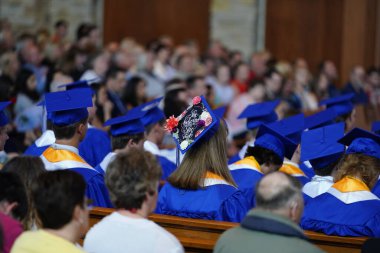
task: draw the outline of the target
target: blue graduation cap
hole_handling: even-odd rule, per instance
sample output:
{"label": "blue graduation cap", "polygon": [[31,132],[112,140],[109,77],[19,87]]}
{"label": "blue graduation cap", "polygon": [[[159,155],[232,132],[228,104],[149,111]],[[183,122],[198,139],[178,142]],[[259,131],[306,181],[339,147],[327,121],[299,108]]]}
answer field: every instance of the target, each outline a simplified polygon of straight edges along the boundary
{"label": "blue graduation cap", "polygon": [[372,130],[371,128],[372,132],[373,132],[377,134],[380,134],[380,121],[376,121],[372,123]]}
{"label": "blue graduation cap", "polygon": [[313,130],[307,131],[302,134],[301,147],[301,161],[309,161],[314,169],[318,170],[324,168],[330,164],[336,162],[343,154],[345,150],[345,146],[339,143],[338,144],[338,140],[344,136],[344,129],[345,127],[343,122],[318,128]]}
{"label": "blue graduation cap", "polygon": [[332,124],[335,122],[335,118],[337,117],[337,114],[334,109],[330,108],[329,108],[314,114],[305,118],[305,128],[310,130],[313,129]]}
{"label": "blue graduation cap", "polygon": [[9,122],[9,120],[4,111],[4,110],[7,106],[11,104],[11,102],[9,101],[3,101],[5,102],[0,102],[0,127],[2,127],[8,124]]}
{"label": "blue graduation cap", "polygon": [[354,108],[354,106],[352,102],[352,100],[354,97],[354,93],[351,93],[339,96],[328,99],[326,99],[320,102],[319,105],[326,105],[327,108],[331,108],[335,110],[335,111],[338,117],[339,116],[351,113]]}
{"label": "blue graduation cap", "polygon": [[242,113],[238,116],[238,120],[239,119],[247,118],[247,128],[250,129],[254,129],[265,123],[266,124],[276,121],[278,118],[277,113],[276,115],[275,109],[281,101],[278,98],[277,100],[266,102],[256,104],[252,104],[246,107]]}
{"label": "blue graduation cap", "polygon": [[338,142],[343,144],[347,146],[346,154],[362,154],[380,159],[380,136],[368,131],[359,128],[355,128],[338,141]]}
{"label": "blue graduation cap", "polygon": [[296,115],[288,117],[278,121],[268,124],[269,127],[285,136],[291,140],[295,143],[300,143],[301,139],[302,132],[305,130],[305,118],[303,113],[301,113]]}
{"label": "blue graduation cap", "polygon": [[222,107],[218,107],[218,108],[213,110],[214,113],[217,117],[222,118],[224,117],[225,112],[227,108],[226,106],[220,106]]}
{"label": "blue graduation cap", "polygon": [[268,149],[272,151],[279,156],[283,160],[285,156],[290,160],[293,154],[297,147],[297,144],[292,141],[280,133],[275,130],[264,124],[260,126],[254,145],[260,147]]}
{"label": "blue graduation cap", "polygon": [[162,110],[158,107],[159,104],[163,98],[164,97],[160,97],[149,102],[141,105],[133,109],[140,110],[143,114],[141,120],[145,127],[146,126],[156,123],[164,119],[165,119],[165,115]]}
{"label": "blue graduation cap", "polygon": [[112,136],[116,136],[128,134],[133,135],[131,134],[136,134],[143,133],[145,130],[144,126],[141,120],[141,118],[142,114],[134,113],[127,113],[126,115],[120,116],[109,120],[104,123],[104,126],[111,126],[110,131]]}
{"label": "blue graduation cap", "polygon": [[169,117],[166,121],[166,128],[171,134],[175,140],[179,150],[183,154],[195,144],[198,143],[209,140],[216,132],[219,126],[219,119],[210,108],[203,96],[199,97],[193,97],[193,102],[191,106],[190,106],[176,118],[173,116]]}
{"label": "blue graduation cap", "polygon": [[92,102],[91,89],[75,89],[73,90],[65,91],[49,93],[45,94],[45,104],[47,112],[47,117],[54,125],[61,126],[65,126],[70,125],[76,123],[85,118],[88,117],[88,113],[87,108],[93,106]]}

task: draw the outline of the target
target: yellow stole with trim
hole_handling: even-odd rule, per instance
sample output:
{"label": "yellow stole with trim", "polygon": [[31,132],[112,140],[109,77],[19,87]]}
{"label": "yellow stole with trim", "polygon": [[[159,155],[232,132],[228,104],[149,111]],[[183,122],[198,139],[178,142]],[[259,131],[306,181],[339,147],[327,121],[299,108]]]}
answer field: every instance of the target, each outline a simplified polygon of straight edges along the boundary
{"label": "yellow stole with trim", "polygon": [[261,172],[262,172],[261,168],[259,164],[256,159],[252,156],[248,156],[243,159],[236,162],[233,164],[240,165],[248,165],[255,168]]}
{"label": "yellow stole with trim", "polygon": [[286,162],[284,162],[282,166],[279,170],[280,171],[289,175],[296,175],[305,176],[304,172],[297,166],[294,165]]}
{"label": "yellow stole with trim", "polygon": [[51,147],[48,147],[43,153],[44,158],[48,161],[52,163],[53,163],[70,160],[70,161],[74,161],[83,163],[87,164],[87,162],[81,157],[77,154],[71,151],[62,149],[55,149]]}
{"label": "yellow stole with trim", "polygon": [[370,190],[366,184],[361,180],[357,178],[350,176],[346,176],[334,184],[332,187],[336,189],[341,192],[346,192],[365,191],[370,191]]}

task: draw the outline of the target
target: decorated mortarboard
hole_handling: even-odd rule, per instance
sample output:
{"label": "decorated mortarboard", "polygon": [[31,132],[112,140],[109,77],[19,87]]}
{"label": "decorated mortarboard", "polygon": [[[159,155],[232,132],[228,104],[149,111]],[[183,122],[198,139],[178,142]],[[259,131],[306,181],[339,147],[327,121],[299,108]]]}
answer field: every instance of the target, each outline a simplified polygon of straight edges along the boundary
{"label": "decorated mortarboard", "polygon": [[45,104],[47,112],[47,118],[55,125],[61,126],[65,126],[70,125],[76,123],[85,118],[88,117],[88,113],[87,108],[93,106],[92,101],[92,95],[90,89],[75,89],[73,90],[65,91],[49,93],[45,94]]}
{"label": "decorated mortarboard", "polygon": [[380,136],[368,131],[359,128],[355,128],[338,141],[338,142],[343,144],[347,146],[346,154],[362,154],[380,159]]}
{"label": "decorated mortarboard", "polygon": [[154,124],[164,119],[165,119],[165,115],[161,109],[158,106],[163,98],[164,97],[161,97],[139,106],[134,109],[139,110],[143,113],[141,120],[145,127],[149,125]]}
{"label": "decorated mortarboard", "polygon": [[351,93],[343,95],[324,100],[319,103],[321,105],[326,105],[327,108],[331,108],[336,112],[337,116],[339,116],[351,113],[354,108],[354,106],[352,102],[353,97],[354,99],[354,94],[352,93]]}
{"label": "decorated mortarboard", "polygon": [[291,140],[295,143],[300,143],[301,139],[302,132],[305,130],[305,118],[303,113],[285,118],[279,121],[278,121],[268,124],[269,127],[285,136]]}
{"label": "decorated mortarboard", "polygon": [[337,114],[334,109],[330,108],[329,108],[314,114],[305,118],[305,128],[310,130],[313,129],[332,124],[334,123],[335,119],[337,116]]}
{"label": "decorated mortarboard", "polygon": [[181,152],[183,154],[190,148],[195,144],[202,140],[205,141],[212,137],[216,132],[219,126],[219,119],[210,108],[205,99],[202,95],[201,97],[198,96],[193,98],[192,103],[188,108],[177,117],[172,116],[167,119],[165,127],[167,131],[171,133],[177,144],[178,148]]}
{"label": "decorated mortarboard", "polygon": [[377,134],[380,134],[380,121],[375,121],[377,122],[373,122],[372,125],[372,130],[371,128],[372,132],[373,132]]}
{"label": "decorated mortarboard", "polygon": [[302,134],[301,147],[301,161],[309,161],[314,169],[318,170],[324,168],[330,164],[337,161],[341,157],[345,150],[345,146],[337,141],[344,136],[344,129],[345,127],[343,122],[318,128],[313,130],[307,131]]}
{"label": "decorated mortarboard", "polygon": [[226,106],[222,106],[220,107],[219,107],[213,110],[214,114],[221,119],[222,118],[223,118],[227,108]]}
{"label": "decorated mortarboard", "polygon": [[265,124],[261,125],[257,134],[256,139],[254,145],[260,147],[268,149],[272,151],[279,156],[282,160],[286,157],[291,160],[293,154],[297,147],[297,144],[292,141],[280,133],[274,130]]}
{"label": "decorated mortarboard", "polygon": [[11,102],[9,101],[3,101],[5,102],[0,102],[0,127],[7,125],[9,122],[9,120],[4,111],[7,106],[11,104]]}
{"label": "decorated mortarboard", "polygon": [[275,109],[278,105],[280,102],[280,100],[273,100],[275,101],[264,102],[262,103],[252,104],[246,107],[242,113],[238,116],[238,120],[239,119],[247,118],[247,128],[250,129],[254,129],[258,127],[262,124],[267,124],[276,121],[278,118],[277,113],[276,115]]}
{"label": "decorated mortarboard", "polygon": [[128,112],[126,115],[120,116],[109,120],[104,123],[104,126],[111,126],[110,131],[112,136],[116,136],[128,134],[136,134],[143,133],[145,130],[144,126],[141,120],[142,115],[140,112],[140,114],[136,112]]}

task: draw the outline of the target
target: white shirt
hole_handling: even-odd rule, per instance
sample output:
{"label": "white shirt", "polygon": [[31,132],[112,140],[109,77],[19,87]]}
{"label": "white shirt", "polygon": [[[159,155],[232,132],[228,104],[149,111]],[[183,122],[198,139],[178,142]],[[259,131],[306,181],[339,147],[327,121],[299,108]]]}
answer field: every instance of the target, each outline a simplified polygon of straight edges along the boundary
{"label": "white shirt", "polygon": [[84,241],[84,248],[86,252],[93,253],[117,253],[121,252],[136,253],[142,253],[146,252],[155,253],[161,252],[174,253],[183,253],[184,249],[178,240],[171,234],[161,227],[149,220],[141,218],[142,219],[137,219],[124,216],[116,212],[106,217],[89,230]]}
{"label": "white shirt", "polygon": [[312,198],[314,198],[328,191],[333,184],[334,184],[332,176],[321,176],[315,175],[310,182],[306,183],[303,188],[303,193],[304,193]]}

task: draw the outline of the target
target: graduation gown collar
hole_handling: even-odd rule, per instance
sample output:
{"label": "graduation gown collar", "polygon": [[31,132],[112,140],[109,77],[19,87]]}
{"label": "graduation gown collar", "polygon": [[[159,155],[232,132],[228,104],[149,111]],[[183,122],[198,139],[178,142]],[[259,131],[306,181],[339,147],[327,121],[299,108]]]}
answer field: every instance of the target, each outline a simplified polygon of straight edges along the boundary
{"label": "graduation gown collar", "polygon": [[260,166],[256,159],[252,156],[248,156],[241,160],[236,162],[236,163],[230,165],[229,168],[230,170],[243,169],[251,169],[259,172],[262,173],[261,167]]}
{"label": "graduation gown collar", "polygon": [[346,192],[365,191],[370,191],[370,190],[366,184],[361,180],[357,178],[351,176],[347,176],[335,183],[332,187],[336,189],[341,192]]}

